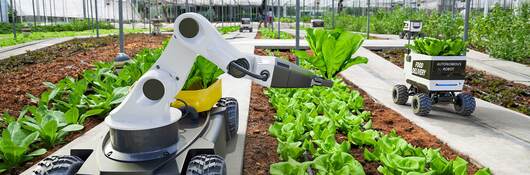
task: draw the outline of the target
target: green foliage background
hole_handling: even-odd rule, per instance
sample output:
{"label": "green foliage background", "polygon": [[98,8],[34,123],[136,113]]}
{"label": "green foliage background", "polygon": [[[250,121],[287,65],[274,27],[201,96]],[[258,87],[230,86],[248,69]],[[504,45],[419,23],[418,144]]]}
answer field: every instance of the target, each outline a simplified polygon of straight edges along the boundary
{"label": "green foliage background", "polygon": [[[521,6],[517,12],[512,9],[504,9],[498,5],[493,8],[488,16],[484,17],[482,12],[474,12],[470,13],[469,46],[474,49],[485,52],[496,58],[519,62],[525,64],[530,64],[530,5],[527,3]],[[455,14],[454,19],[450,11],[441,13],[436,11],[414,10],[403,8],[397,8],[392,10],[380,9],[374,11],[370,19],[370,27],[371,33],[388,34],[398,34],[402,31],[403,21],[410,19],[423,20],[423,27],[422,32],[428,36],[440,39],[451,39],[462,38],[464,22],[463,17],[458,13]],[[351,31],[366,32],[367,28],[367,16],[353,16],[346,13],[342,13],[335,17],[336,28],[340,28]],[[327,24],[331,24],[331,14],[327,14],[323,17]]]}

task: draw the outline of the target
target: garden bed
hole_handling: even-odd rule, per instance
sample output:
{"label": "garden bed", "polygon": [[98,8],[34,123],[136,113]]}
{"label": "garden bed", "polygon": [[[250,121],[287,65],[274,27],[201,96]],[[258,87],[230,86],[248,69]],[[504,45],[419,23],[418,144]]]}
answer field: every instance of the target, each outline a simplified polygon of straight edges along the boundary
{"label": "garden bed", "polygon": [[[112,61],[118,53],[119,46],[117,37],[102,37],[99,39],[93,38],[81,39],[77,39],[23,54],[5,59],[0,61],[0,112],[8,112],[13,115],[17,115],[23,106],[29,104],[30,100],[26,94],[29,93],[36,96],[40,95],[46,88],[43,82],[50,82],[55,83],[67,76],[76,77],[86,69],[92,67],[91,63],[99,61]],[[139,51],[144,48],[156,48],[161,47],[163,40],[168,36],[153,36],[143,34],[125,35],[125,49],[127,54],[132,57]]]}
{"label": "garden bed", "polygon": [[[118,39],[115,37],[103,37],[99,39],[92,38],[86,39],[79,39],[52,46],[21,55],[13,57],[0,61],[0,65],[4,66],[0,75],[0,111],[8,113],[12,115],[17,116],[24,106],[34,104],[27,95],[29,93],[38,97],[42,93],[48,89],[44,82],[56,83],[68,76],[78,78],[83,71],[93,67],[93,63],[100,61],[108,62],[114,59],[118,51]],[[10,174],[18,174],[40,160],[76,138],[92,128],[102,122],[104,118],[90,117],[83,124],[84,130],[69,133],[62,142],[48,149],[46,154],[36,157],[17,168],[11,170],[3,173]],[[167,36],[151,36],[142,34],[126,35],[125,45],[126,53],[133,58],[142,48],[160,48]],[[41,148],[41,142],[31,146]],[[2,128],[6,127],[5,120],[2,124]]]}
{"label": "garden bed", "polygon": [[[278,39],[277,34],[277,30],[271,31],[270,29],[266,28],[260,28],[257,32],[255,39]],[[280,31],[280,39],[295,39],[295,36],[289,33],[282,31]]]}
{"label": "garden bed", "polygon": [[[525,85],[506,80],[497,76],[491,75],[484,71],[480,71],[467,66],[466,69],[466,77],[464,90],[472,93],[474,97],[499,105],[530,116],[530,87]],[[373,52],[402,68],[404,63],[404,54],[406,53],[406,49],[391,49],[387,50],[372,50]]]}
{"label": "garden bed", "polygon": [[[245,147],[244,160],[244,174],[269,174],[269,169],[271,165],[280,161],[278,154],[276,151],[278,144],[276,139],[270,135],[269,128],[275,121],[276,112],[273,106],[269,103],[269,99],[264,93],[265,88],[259,85],[253,84],[252,91]],[[372,125],[373,129],[387,134],[393,130],[400,136],[414,146],[426,148],[440,148],[440,152],[444,157],[452,160],[459,156],[469,161],[467,157],[453,150],[437,138],[418,126],[396,112],[378,103],[356,86],[346,81],[352,91],[359,91],[364,101],[364,111],[371,111]],[[377,169],[381,164],[365,160],[363,152],[364,148],[359,147],[352,144],[350,152],[356,160],[360,162],[366,174],[380,174]],[[293,55],[287,51],[272,51],[256,49],[254,53],[262,55],[268,55],[272,53],[278,57],[289,58]],[[467,169],[468,173],[472,174],[478,170],[479,167],[470,162]],[[337,143],[341,143],[347,139],[344,134],[338,132],[336,136]]]}

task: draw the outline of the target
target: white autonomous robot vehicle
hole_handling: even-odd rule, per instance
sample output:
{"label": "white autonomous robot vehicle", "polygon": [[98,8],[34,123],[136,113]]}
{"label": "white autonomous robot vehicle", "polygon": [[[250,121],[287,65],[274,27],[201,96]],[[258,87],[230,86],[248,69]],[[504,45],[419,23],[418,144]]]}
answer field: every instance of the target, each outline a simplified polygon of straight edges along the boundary
{"label": "white autonomous robot vehicle", "polygon": [[251,22],[251,18],[241,18],[241,22],[239,31],[242,32],[246,30],[250,32],[254,31],[253,30]]}
{"label": "white autonomous robot vehicle", "polygon": [[413,39],[423,37],[423,33],[421,33],[422,27],[422,21],[418,20],[406,20],[408,21],[404,21],[404,26],[402,31],[400,32],[399,37],[401,39]]}
{"label": "white autonomous robot vehicle", "polygon": [[320,19],[311,19],[310,21],[312,29],[313,28],[324,28],[324,20]]}
{"label": "white autonomous robot vehicle", "polygon": [[455,111],[459,114],[465,116],[471,115],[475,109],[475,99],[470,93],[459,93],[463,90],[465,79],[465,74],[466,60],[465,56],[430,56],[411,52],[405,56],[404,69],[406,80],[410,87],[403,85],[395,85],[392,92],[392,96],[394,103],[401,105],[406,104],[410,96],[412,96],[412,107],[413,111],[416,115],[425,116],[431,111],[433,104],[444,104],[453,103]]}
{"label": "white autonomous robot vehicle", "polygon": [[75,145],[69,150],[70,154],[61,156],[51,156],[38,163],[33,172],[38,175],[51,174],[71,175],[76,174],[88,175],[109,174],[115,175],[164,174],[176,175],[181,174],[212,174],[219,175],[226,174],[227,165],[232,162],[224,162],[224,156],[232,151],[228,148],[236,139],[232,138],[237,130],[237,115],[238,111],[237,100],[224,98],[219,101],[216,107],[212,108],[205,117],[192,117],[193,110],[183,110],[170,107],[170,103],[175,101],[175,96],[182,88],[198,54],[202,55],[230,75],[237,78],[246,78],[267,87],[302,88],[308,88],[314,86],[331,86],[333,82],[314,75],[310,72],[300,68],[296,65],[278,58],[243,54],[226,41],[222,37],[206,18],[196,13],[184,13],[177,18],[174,25],[174,32],[165,50],[155,64],[136,82],[123,102],[109,113],[104,122],[109,127],[105,135],[96,135],[79,145]]}

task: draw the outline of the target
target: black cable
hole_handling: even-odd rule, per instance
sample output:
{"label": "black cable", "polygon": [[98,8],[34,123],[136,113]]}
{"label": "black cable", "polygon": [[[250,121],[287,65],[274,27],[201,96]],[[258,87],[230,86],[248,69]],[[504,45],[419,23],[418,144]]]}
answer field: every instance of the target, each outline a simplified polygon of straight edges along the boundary
{"label": "black cable", "polygon": [[190,112],[188,109],[189,106],[188,105],[184,100],[178,98],[175,100],[182,102],[184,105],[184,109],[187,109],[185,111],[187,112],[183,115],[181,116],[187,116]]}
{"label": "black cable", "polygon": [[236,68],[238,70],[252,77],[263,81],[267,81],[269,77],[269,72],[265,70],[264,70],[258,75],[254,73],[249,71],[245,68],[235,62],[231,62],[230,65],[230,67]]}

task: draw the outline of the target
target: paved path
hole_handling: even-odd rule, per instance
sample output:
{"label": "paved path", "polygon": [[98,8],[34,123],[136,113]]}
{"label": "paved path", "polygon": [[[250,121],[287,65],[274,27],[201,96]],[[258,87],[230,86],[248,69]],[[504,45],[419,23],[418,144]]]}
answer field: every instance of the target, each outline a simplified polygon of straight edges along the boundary
{"label": "paved path", "polygon": [[[5,47],[0,48],[0,60],[2,60],[8,58],[12,56],[23,54],[27,52],[28,51],[32,51],[40,49],[46,47],[61,43],[77,38],[86,38],[95,37],[95,35],[93,36],[77,36],[73,37],[53,38],[47,39],[34,41],[17,45]],[[104,35],[100,35],[100,37],[102,37],[110,35],[111,34],[108,34]]]}
{"label": "paved path", "polygon": [[[225,74],[220,77],[222,79],[223,83],[222,91],[223,97],[233,97],[237,99],[239,106],[239,126],[237,134],[236,143],[227,146],[231,152],[227,152],[225,158],[225,162],[231,162],[231,164],[227,164],[227,174],[236,175],[242,174],[243,164],[243,157],[245,140],[251,91],[251,81],[246,79],[237,79]],[[97,138],[101,138],[108,132],[109,128],[103,123],[102,123],[82,135],[78,138],[64,146],[60,149],[51,155],[65,155],[69,154],[69,149],[75,146]],[[253,45],[246,45],[234,44],[234,46],[244,53],[252,54],[254,51]],[[243,40],[255,37],[256,33],[244,33],[240,34],[233,32],[224,37],[235,36],[241,36],[240,40]],[[35,166],[33,166],[21,174],[24,175],[28,175],[32,174],[31,170],[33,170]],[[241,162],[239,163],[232,163],[234,162]]]}
{"label": "paved path", "polygon": [[49,39],[34,41],[26,43],[23,44],[0,48],[0,60],[2,60],[8,58],[12,56],[23,54],[27,52],[28,51],[32,51],[36,50],[56,44],[68,41],[74,38],[75,37],[68,37],[64,38],[59,38]]}
{"label": "paved path", "polygon": [[410,106],[397,105],[393,103],[391,96],[391,90],[394,84],[405,84],[405,81],[402,69],[391,63],[365,48],[361,48],[356,54],[370,58],[368,64],[364,65],[354,66],[340,74],[357,85],[380,103],[396,111],[402,115],[438,138],[455,150],[470,157],[474,161],[483,166],[491,168],[495,174],[530,174],[530,117],[484,101],[477,98],[477,108],[471,117],[464,117],[453,113],[452,105],[444,106],[436,106],[429,116],[425,117],[420,117],[413,114]]}
{"label": "paved path", "polygon": [[467,64],[472,67],[476,69],[485,71],[490,74],[500,77],[504,79],[512,81],[530,86],[530,68],[529,66],[514,62],[500,59],[493,58],[486,54],[472,50],[470,49],[467,53],[466,58],[467,56]]}

